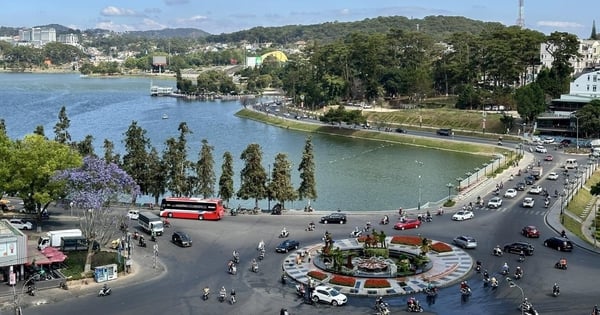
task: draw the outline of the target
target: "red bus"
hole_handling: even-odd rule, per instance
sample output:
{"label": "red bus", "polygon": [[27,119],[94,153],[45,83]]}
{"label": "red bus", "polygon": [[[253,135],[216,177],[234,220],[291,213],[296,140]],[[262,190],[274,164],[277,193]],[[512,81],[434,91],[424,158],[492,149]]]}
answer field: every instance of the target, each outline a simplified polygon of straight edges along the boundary
{"label": "red bus", "polygon": [[172,197],[168,198],[162,199],[160,210],[160,217],[206,220],[220,220],[225,214],[225,210],[221,199],[216,198],[212,199],[190,198],[179,198]]}

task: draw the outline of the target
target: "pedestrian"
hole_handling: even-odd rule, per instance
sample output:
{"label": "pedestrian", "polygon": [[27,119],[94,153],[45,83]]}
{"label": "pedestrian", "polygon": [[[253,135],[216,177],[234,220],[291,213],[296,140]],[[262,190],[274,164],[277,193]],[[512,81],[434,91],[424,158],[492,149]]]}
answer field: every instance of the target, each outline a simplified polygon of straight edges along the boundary
{"label": "pedestrian", "polygon": [[308,263],[311,263],[311,259],[312,257],[310,252],[308,252],[308,256],[307,260],[308,258]]}
{"label": "pedestrian", "polygon": [[403,208],[401,206],[398,211],[399,216],[402,217],[403,212]]}

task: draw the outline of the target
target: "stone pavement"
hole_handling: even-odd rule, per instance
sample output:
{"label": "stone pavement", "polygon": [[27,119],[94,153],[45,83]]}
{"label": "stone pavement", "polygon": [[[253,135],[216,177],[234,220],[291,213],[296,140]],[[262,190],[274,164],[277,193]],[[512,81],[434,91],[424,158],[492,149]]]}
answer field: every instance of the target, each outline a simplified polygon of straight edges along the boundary
{"label": "stone pavement", "polygon": [[[312,258],[317,255],[323,244],[313,244],[290,254],[285,258],[282,266],[285,273],[292,279],[303,284],[307,284],[309,279],[307,275],[308,271],[317,270],[329,276],[320,282],[331,286],[344,293],[355,295],[377,296],[410,294],[423,291],[430,283],[438,287],[443,287],[456,283],[467,276],[474,264],[471,256],[461,249],[451,245],[452,251],[443,253],[429,252],[427,256],[432,264],[432,268],[422,273],[412,276],[386,278],[392,287],[379,289],[365,288],[364,285],[367,278],[355,277],[356,281],[354,288],[329,283],[333,274],[322,270],[314,265],[314,260],[309,261],[308,256],[301,258],[298,253],[308,252]],[[392,237],[386,237],[386,243],[389,250],[418,254],[421,250],[415,246],[395,244],[391,243]],[[364,245],[353,238],[349,239],[335,240],[334,247],[338,247],[342,250],[362,249]]]}

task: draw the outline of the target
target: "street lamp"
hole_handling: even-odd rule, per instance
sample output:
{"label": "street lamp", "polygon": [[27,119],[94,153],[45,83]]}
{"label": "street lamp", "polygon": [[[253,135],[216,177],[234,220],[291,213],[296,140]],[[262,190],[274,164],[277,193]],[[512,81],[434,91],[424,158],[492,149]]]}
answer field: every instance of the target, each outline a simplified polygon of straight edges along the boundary
{"label": "street lamp", "polygon": [[457,191],[460,192],[461,188],[460,184],[463,180],[463,178],[459,177],[457,179],[456,177],[457,185]]}
{"label": "street lamp", "polygon": [[[506,279],[507,283],[508,281],[509,287],[513,288],[515,287],[519,289],[521,293],[522,297],[521,302],[522,304],[525,300],[525,295],[523,289],[513,281],[510,277],[506,277],[505,281]],[[525,310],[524,309],[522,306],[523,305],[520,305],[521,313],[523,315]]]}
{"label": "street lamp", "polygon": [[21,304],[20,306],[20,301],[24,293],[25,289],[25,288],[29,282],[34,280],[34,276],[31,276],[24,282],[20,295],[17,295],[15,287],[17,285],[13,285],[14,305],[15,310],[15,314],[21,315],[22,313]]}
{"label": "street lamp", "polygon": [[423,166],[423,162],[416,160],[415,162],[419,167],[419,173],[418,177],[419,181],[418,186],[418,203],[417,210],[420,210],[421,208],[422,190],[422,182],[421,167]]}
{"label": "street lamp", "polygon": [[474,171],[476,175],[476,182],[478,182],[478,179],[480,168],[476,167],[475,166]]}
{"label": "street lamp", "polygon": [[[272,210],[271,209],[271,205],[270,207],[271,201],[271,189],[269,188],[267,189],[268,197],[268,211]],[[271,164],[268,164],[268,178],[270,184],[272,181],[271,174]],[[270,186],[272,185],[268,185]]]}
{"label": "street lamp", "polygon": [[492,176],[494,172],[494,164],[496,160],[497,159],[491,159],[490,161],[492,169]]}
{"label": "street lamp", "polygon": [[473,174],[474,173],[468,172],[466,172],[465,175],[467,179],[467,187],[471,186],[470,185],[470,179]]}
{"label": "street lamp", "polygon": [[576,120],[576,147],[577,153],[579,150],[579,136],[578,123],[579,117],[577,115],[573,115],[573,116]]}
{"label": "street lamp", "polygon": [[446,186],[448,189],[448,201],[450,200],[451,196],[451,190],[454,186],[450,183],[449,182]]}

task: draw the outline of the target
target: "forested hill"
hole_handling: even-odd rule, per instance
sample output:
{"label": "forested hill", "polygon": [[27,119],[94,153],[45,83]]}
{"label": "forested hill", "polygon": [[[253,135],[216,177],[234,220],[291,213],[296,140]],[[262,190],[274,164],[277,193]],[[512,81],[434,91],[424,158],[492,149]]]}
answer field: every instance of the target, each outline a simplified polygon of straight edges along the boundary
{"label": "forested hill", "polygon": [[418,30],[429,35],[435,40],[444,40],[450,33],[461,32],[479,34],[485,29],[504,27],[500,22],[484,22],[456,16],[429,16],[422,19],[411,19],[401,16],[393,16],[391,17],[380,17],[354,22],[329,22],[321,24],[307,25],[291,25],[279,27],[255,27],[248,30],[225,34],[208,36],[206,41],[213,42],[238,42],[242,41],[255,42],[271,42],[279,44],[292,43],[298,41],[309,41],[328,42],[343,38],[352,33],[359,32],[371,34],[376,33],[387,33],[392,29],[407,30]]}

